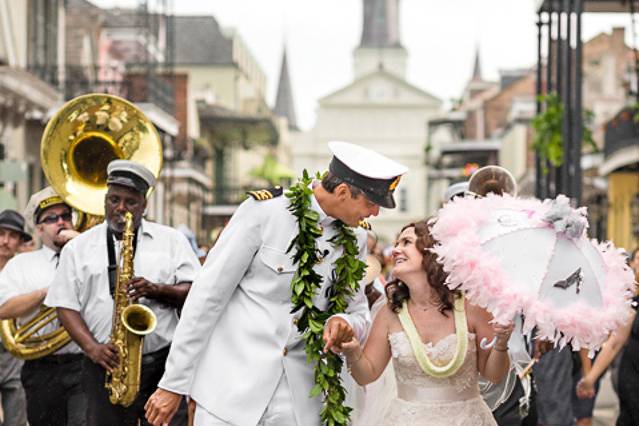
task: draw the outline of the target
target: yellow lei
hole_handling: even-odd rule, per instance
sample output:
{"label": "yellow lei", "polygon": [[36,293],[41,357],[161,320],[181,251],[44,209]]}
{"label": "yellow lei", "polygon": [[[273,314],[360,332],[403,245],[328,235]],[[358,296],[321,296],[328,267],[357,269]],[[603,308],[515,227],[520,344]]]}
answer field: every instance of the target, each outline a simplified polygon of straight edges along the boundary
{"label": "yellow lei", "polygon": [[405,333],[406,334],[418,363],[425,374],[437,378],[446,378],[455,374],[463,364],[466,356],[468,341],[468,331],[465,310],[464,297],[460,295],[455,299],[453,312],[454,316],[456,335],[457,339],[455,355],[445,366],[437,366],[433,364],[426,354],[425,346],[420,337],[408,311],[407,303],[405,300],[398,316]]}

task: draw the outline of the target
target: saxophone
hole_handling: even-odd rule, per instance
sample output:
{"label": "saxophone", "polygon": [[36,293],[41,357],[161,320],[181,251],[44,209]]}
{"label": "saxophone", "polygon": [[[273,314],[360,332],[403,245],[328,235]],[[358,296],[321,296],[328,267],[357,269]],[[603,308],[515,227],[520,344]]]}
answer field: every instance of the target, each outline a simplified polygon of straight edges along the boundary
{"label": "saxophone", "polygon": [[105,386],[109,393],[110,403],[128,407],[134,402],[138,394],[140,385],[141,363],[144,336],[152,332],[156,326],[156,315],[147,307],[140,304],[131,304],[128,295],[128,285],[133,276],[133,243],[134,231],[132,214],[128,211],[125,215],[125,228],[123,234],[121,251],[114,296],[114,306],[112,326],[110,341],[117,349],[120,364],[110,373],[107,372]]}

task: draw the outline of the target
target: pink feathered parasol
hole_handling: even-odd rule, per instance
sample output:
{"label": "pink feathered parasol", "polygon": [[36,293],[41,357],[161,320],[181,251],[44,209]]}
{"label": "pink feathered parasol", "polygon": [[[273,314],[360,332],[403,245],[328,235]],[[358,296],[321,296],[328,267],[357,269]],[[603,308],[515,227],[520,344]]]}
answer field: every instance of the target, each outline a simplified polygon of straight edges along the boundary
{"label": "pink feathered parasol", "polygon": [[439,244],[433,248],[448,275],[447,284],[450,288],[463,290],[470,301],[487,309],[498,322],[505,323],[521,312],[525,315],[524,333],[529,334],[535,326],[538,337],[550,340],[562,347],[568,342],[575,351],[581,348],[598,349],[611,332],[627,321],[634,282],[634,277],[622,253],[609,242],[601,243],[586,238],[587,225],[585,208],[572,209],[566,196],[560,196],[555,200],[542,201],[489,194],[486,198],[458,198],[446,205],[440,210],[432,231]]}

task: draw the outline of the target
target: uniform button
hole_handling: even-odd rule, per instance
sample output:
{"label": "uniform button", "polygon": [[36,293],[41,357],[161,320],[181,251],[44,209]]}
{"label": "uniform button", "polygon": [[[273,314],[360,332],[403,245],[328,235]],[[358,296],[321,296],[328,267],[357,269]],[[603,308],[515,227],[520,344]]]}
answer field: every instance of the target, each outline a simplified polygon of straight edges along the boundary
{"label": "uniform button", "polygon": [[298,325],[299,320],[298,318],[294,318],[293,320],[293,324],[296,325]]}
{"label": "uniform button", "polygon": [[280,273],[283,271],[283,267],[282,266],[278,266],[277,268],[277,272]]}
{"label": "uniform button", "polygon": [[283,356],[287,356],[288,352],[288,348],[286,347],[284,347],[283,352]]}

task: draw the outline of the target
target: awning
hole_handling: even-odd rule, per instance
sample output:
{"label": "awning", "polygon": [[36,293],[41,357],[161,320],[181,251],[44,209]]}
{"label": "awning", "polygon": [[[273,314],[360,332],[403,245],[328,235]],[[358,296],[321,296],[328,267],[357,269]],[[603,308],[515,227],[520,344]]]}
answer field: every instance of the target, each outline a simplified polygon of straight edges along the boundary
{"label": "awning", "polygon": [[279,139],[279,134],[272,115],[247,114],[234,111],[219,105],[213,105],[202,102],[198,102],[197,106],[200,123],[200,127],[206,130],[215,140],[210,142],[218,141],[225,143],[239,143],[247,148],[253,145],[267,144],[276,145]]}
{"label": "awning", "polygon": [[237,209],[239,205],[208,205],[204,207],[202,212],[204,216],[231,216]]}
{"label": "awning", "polygon": [[153,124],[164,132],[174,137],[179,133],[179,122],[171,115],[166,112],[154,103],[144,102],[136,102],[136,106],[140,108],[145,115],[151,120]]}
{"label": "awning", "polygon": [[616,170],[629,166],[634,166],[639,165],[639,145],[626,146],[625,148],[619,149],[612,154],[608,156],[599,168],[599,173],[605,176]]}
{"label": "awning", "polygon": [[44,118],[48,110],[52,108],[60,102],[62,95],[53,87],[34,75],[22,69],[6,66],[0,66],[0,99],[5,98],[14,99],[18,102],[10,102],[10,104],[25,106],[24,113],[36,118]]}

